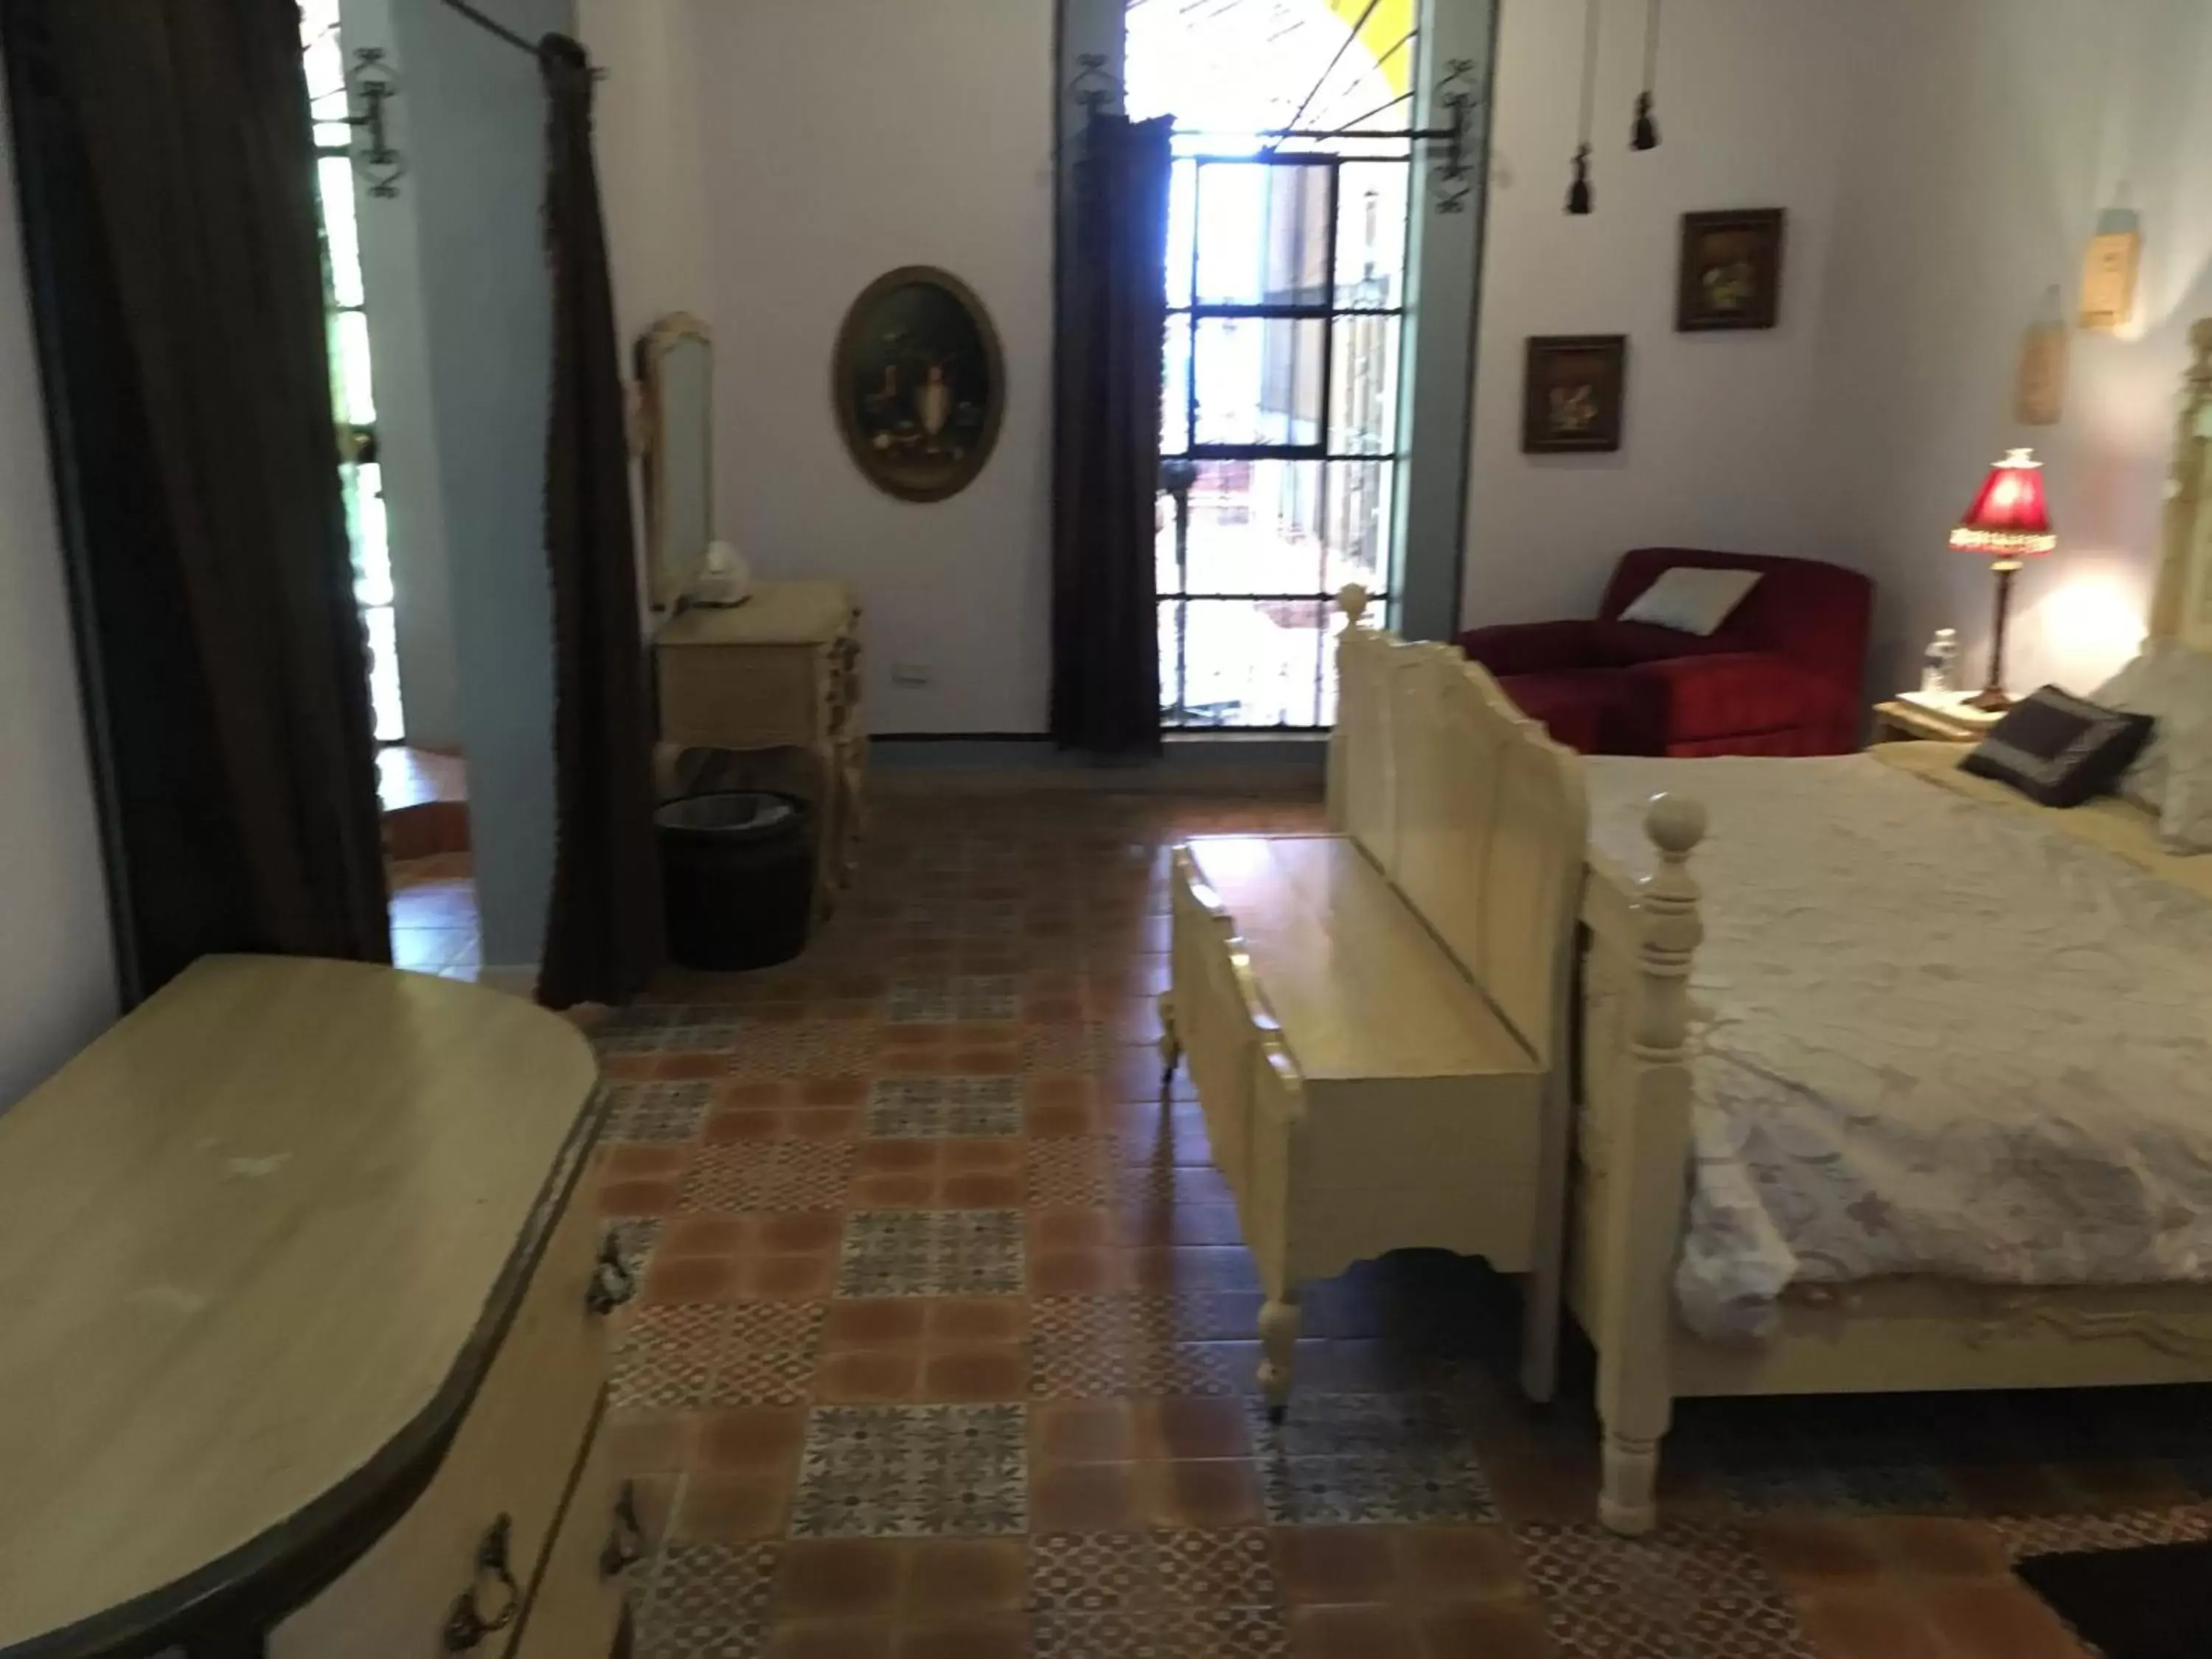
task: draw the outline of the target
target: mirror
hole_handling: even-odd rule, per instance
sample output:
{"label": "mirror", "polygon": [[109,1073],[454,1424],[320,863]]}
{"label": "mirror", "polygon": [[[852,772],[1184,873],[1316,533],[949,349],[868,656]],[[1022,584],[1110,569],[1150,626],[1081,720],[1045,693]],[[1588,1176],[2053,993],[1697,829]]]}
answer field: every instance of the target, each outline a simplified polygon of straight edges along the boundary
{"label": "mirror", "polygon": [[712,440],[713,350],[708,326],[695,317],[679,313],[663,319],[639,343],[640,374],[645,400],[647,527],[653,605],[665,610],[677,605],[692,580],[714,533]]}

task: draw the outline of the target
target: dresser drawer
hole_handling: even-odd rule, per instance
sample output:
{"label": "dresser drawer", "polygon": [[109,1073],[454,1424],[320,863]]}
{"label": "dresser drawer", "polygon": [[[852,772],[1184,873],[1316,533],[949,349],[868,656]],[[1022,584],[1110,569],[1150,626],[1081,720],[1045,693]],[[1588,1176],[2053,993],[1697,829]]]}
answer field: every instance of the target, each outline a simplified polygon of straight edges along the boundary
{"label": "dresser drawer", "polygon": [[[446,1628],[465,1594],[487,1619],[495,1619],[510,1597],[497,1568],[478,1569],[479,1553],[504,1522],[503,1568],[519,1599],[537,1573],[592,1425],[606,1370],[606,1317],[587,1305],[603,1226],[588,1186],[580,1182],[547,1245],[505,1339],[438,1472],[414,1505],[340,1578],[271,1632],[271,1659],[425,1659],[450,1651]],[[471,1650],[490,1656],[506,1652],[519,1604],[506,1625],[484,1633]]]}
{"label": "dresser drawer", "polygon": [[661,741],[681,746],[738,749],[811,745],[827,730],[830,676],[828,652],[821,645],[702,645],[675,647],[664,644],[658,650]]}
{"label": "dresser drawer", "polygon": [[608,1436],[595,1434],[516,1641],[514,1659],[605,1659],[613,1649],[632,1582],[641,1571],[645,1542],[627,1496],[627,1483],[617,1478]]}

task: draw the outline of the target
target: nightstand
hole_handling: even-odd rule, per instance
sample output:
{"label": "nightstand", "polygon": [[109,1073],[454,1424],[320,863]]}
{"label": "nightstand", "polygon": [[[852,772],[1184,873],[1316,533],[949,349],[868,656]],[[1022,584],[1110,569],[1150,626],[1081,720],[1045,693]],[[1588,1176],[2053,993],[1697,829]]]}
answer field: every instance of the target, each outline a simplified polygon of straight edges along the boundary
{"label": "nightstand", "polygon": [[1962,703],[1935,704],[1902,696],[1881,702],[1874,709],[1869,745],[1898,741],[1928,740],[1973,744],[1980,742],[2001,716]]}

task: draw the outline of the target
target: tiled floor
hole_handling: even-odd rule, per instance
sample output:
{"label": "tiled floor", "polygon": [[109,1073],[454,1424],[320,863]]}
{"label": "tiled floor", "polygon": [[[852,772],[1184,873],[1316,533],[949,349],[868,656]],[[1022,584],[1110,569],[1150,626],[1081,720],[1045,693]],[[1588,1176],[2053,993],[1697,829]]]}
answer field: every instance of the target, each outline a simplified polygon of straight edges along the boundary
{"label": "tiled floor", "polygon": [[900,801],[869,847],[863,887],[804,960],[757,975],[672,980],[659,1001],[616,1015],[597,1034],[613,1099],[602,1192],[648,1266],[617,1364],[611,1430],[663,1543],[641,1593],[644,1659],[875,1656],[1361,1656],[1363,1659],[2055,1659],[2080,1650],[2006,1569],[2015,1553],[2212,1534],[2212,1395],[2203,1393],[1692,1403],[1666,1443],[1667,1525],[1650,1540],[1620,1540],[1594,1525],[1595,1437],[1584,1355],[1560,1404],[1534,1412],[1512,1392],[1512,1291],[1477,1266],[1430,1255],[1392,1258],[1312,1292],[1292,1416],[1274,1430],[1252,1399],[1257,1287],[1186,1081],[1161,1103],[1152,995],[1165,983],[1165,848],[1194,831],[1314,825],[1316,810],[1067,795]]}
{"label": "tiled floor", "polygon": [[479,921],[471,854],[448,853],[393,862],[389,866],[389,910],[394,963],[397,967],[466,980],[476,980],[481,967]]}

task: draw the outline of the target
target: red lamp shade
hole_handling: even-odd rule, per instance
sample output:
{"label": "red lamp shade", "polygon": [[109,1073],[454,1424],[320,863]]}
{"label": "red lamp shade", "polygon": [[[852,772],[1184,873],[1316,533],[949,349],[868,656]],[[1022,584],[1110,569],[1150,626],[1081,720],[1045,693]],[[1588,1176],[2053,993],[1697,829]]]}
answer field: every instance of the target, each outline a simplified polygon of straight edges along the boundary
{"label": "red lamp shade", "polygon": [[2049,520],[2040,467],[2028,449],[2014,449],[1994,465],[1966,516],[1949,538],[1953,549],[1981,553],[1994,558],[2014,559],[2046,555],[2054,550],[2057,542]]}

